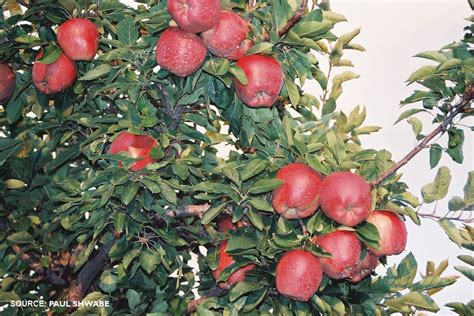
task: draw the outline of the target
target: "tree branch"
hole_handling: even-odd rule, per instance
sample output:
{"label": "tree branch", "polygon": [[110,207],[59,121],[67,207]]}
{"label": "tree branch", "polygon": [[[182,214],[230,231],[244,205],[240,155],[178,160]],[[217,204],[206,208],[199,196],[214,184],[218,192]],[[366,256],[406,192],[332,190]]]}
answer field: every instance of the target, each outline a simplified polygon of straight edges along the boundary
{"label": "tree branch", "polygon": [[73,284],[69,290],[66,298],[70,301],[80,301],[84,297],[93,281],[96,277],[99,272],[103,269],[108,260],[108,253],[117,240],[113,239],[100,247],[96,255],[93,259],[89,260],[81,270],[77,276]]}
{"label": "tree branch", "polygon": [[180,207],[175,211],[168,211],[166,214],[170,217],[191,217],[195,216],[202,217],[202,216],[210,207],[210,205],[206,203],[207,204],[197,205],[185,205]]}
{"label": "tree branch", "polygon": [[207,294],[197,299],[189,301],[187,307],[187,312],[190,313],[194,312],[198,309],[196,308],[207,299],[213,297],[219,297],[225,294],[228,291],[215,286],[214,288],[210,290]]}
{"label": "tree branch", "polygon": [[173,107],[170,101],[169,95],[163,85],[159,84],[158,83],[158,87],[162,95],[161,109],[166,115],[170,117],[171,121],[169,128],[171,130],[175,130],[177,127],[182,116],[186,109],[184,106],[176,105]]}
{"label": "tree branch", "polygon": [[468,218],[463,218],[460,216],[452,216],[450,217],[446,216],[442,216],[432,213],[417,213],[417,216],[424,218],[432,219],[437,221],[445,219],[447,220],[463,222],[464,223],[469,224],[474,222],[474,219],[470,217]]}
{"label": "tree branch", "polygon": [[297,10],[294,15],[281,30],[278,31],[278,34],[280,37],[284,35],[299,21],[307,7],[308,1],[309,0],[302,0],[301,4]]}
{"label": "tree branch", "polygon": [[63,278],[49,269],[45,269],[41,264],[38,259],[23,251],[21,249],[17,244],[12,244],[11,248],[19,257],[23,261],[28,264],[29,267],[39,276],[44,276],[47,282],[55,286],[61,287],[65,287],[67,283]]}
{"label": "tree branch", "polygon": [[462,99],[458,104],[454,106],[452,111],[440,125],[430,133],[424,137],[422,141],[391,168],[371,182],[371,186],[376,186],[389,177],[406,164],[415,156],[422,150],[429,147],[428,145],[432,139],[436,137],[439,133],[443,134],[452,123],[456,116],[460,114],[465,112],[465,108],[470,102],[474,98],[474,93],[472,93],[472,89],[468,87],[465,94]]}

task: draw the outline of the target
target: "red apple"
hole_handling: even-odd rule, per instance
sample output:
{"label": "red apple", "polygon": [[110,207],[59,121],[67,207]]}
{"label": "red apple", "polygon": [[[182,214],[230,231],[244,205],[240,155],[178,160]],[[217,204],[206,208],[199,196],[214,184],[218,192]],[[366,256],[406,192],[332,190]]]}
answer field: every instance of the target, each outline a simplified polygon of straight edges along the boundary
{"label": "red apple", "polygon": [[132,158],[143,158],[133,163],[130,167],[130,171],[138,171],[144,168],[148,165],[156,161],[150,156],[150,152],[153,147],[157,146],[157,141],[150,136],[146,135],[137,135],[130,133],[126,131],[123,131],[115,138],[110,147],[108,151],[109,154],[115,154],[124,153],[128,156]]}
{"label": "red apple", "polygon": [[32,77],[34,85],[41,93],[48,94],[55,94],[64,90],[65,90],[73,85],[77,76],[77,68],[75,62],[68,58],[65,54],[61,53],[57,60],[50,64],[45,64],[38,61],[44,53],[40,52],[37,56],[32,71]]}
{"label": "red apple", "polygon": [[[216,280],[219,278],[220,274],[223,270],[231,265],[235,262],[231,255],[227,254],[226,249],[228,241],[226,240],[221,243],[219,247],[218,254],[218,266],[216,270],[212,271],[212,275]],[[219,282],[218,286],[223,289],[228,289],[232,285],[239,282],[244,281],[246,272],[252,270],[256,267],[254,264],[250,264],[240,268],[231,274],[228,279],[224,282]]]}
{"label": "red apple", "polygon": [[312,168],[303,164],[297,163],[292,163],[281,168],[276,174],[276,178],[283,180],[284,184],[272,191],[272,203],[275,211],[281,214],[285,219],[293,219],[304,218],[313,215],[316,211],[319,205],[319,191],[322,180],[322,176]]}
{"label": "red apple", "polygon": [[244,57],[236,62],[237,66],[241,67],[248,79],[248,83],[245,85],[241,83],[235,78],[233,80],[237,94],[242,101],[247,105],[254,108],[261,107],[271,107],[278,97],[283,84],[284,75],[280,65],[277,60],[271,57],[257,54]]}
{"label": "red apple", "polygon": [[321,283],[323,274],[320,263],[317,257],[310,252],[298,249],[296,250],[290,250],[283,254],[277,264],[276,271],[276,286],[279,293],[293,299],[303,301],[307,301],[315,294]]}
{"label": "red apple", "polygon": [[219,218],[217,226],[217,230],[220,232],[227,232],[231,230],[235,230],[236,229],[234,224],[231,219],[230,216],[224,215]]}
{"label": "red apple", "polygon": [[188,32],[194,33],[198,33],[206,31],[216,26],[219,21],[218,16],[220,12],[220,0],[169,0],[167,6],[168,11],[172,18],[175,20],[179,27]]}
{"label": "red apple", "polygon": [[75,18],[65,22],[59,26],[57,34],[57,41],[63,52],[66,56],[75,61],[89,61],[93,59],[98,51],[99,41],[99,33],[96,25],[92,22],[86,19],[80,18]]}
{"label": "red apple", "polygon": [[201,34],[201,35],[208,50],[218,57],[222,57],[231,60],[237,60],[243,57],[253,44],[251,40],[247,39],[247,34],[250,30],[247,21],[243,19],[240,15],[231,11],[222,10],[220,14],[217,25],[211,29]]}
{"label": "red apple", "polygon": [[15,79],[15,73],[12,68],[8,65],[3,63],[0,63],[0,104],[2,104],[8,100],[13,94],[15,89],[16,84]]}
{"label": "red apple", "polygon": [[372,205],[371,189],[369,184],[359,175],[348,172],[335,172],[325,177],[321,185],[320,196],[320,205],[323,211],[328,217],[341,224],[352,227],[358,224],[368,218]]}
{"label": "red apple", "polygon": [[371,274],[374,269],[375,269],[379,262],[377,257],[369,253],[366,253],[365,257],[361,260],[359,260],[355,267],[354,267],[352,276],[348,277],[348,281],[352,283],[357,283],[367,276]]}
{"label": "red apple", "polygon": [[376,256],[391,255],[396,255],[401,253],[405,248],[407,241],[407,232],[405,224],[399,215],[393,212],[382,210],[373,210],[370,214],[367,220],[370,223],[376,226],[379,232],[380,236],[379,244],[380,248],[379,249],[369,248],[369,251]]}
{"label": "red apple", "polygon": [[320,246],[323,250],[331,254],[332,258],[320,258],[320,262],[324,273],[332,279],[341,279],[349,277],[353,274],[353,271],[361,255],[361,245],[355,233],[351,231],[345,231],[340,230],[320,236],[315,237],[313,241],[316,245]]}
{"label": "red apple", "polygon": [[177,27],[170,27],[162,33],[156,45],[156,62],[163,68],[180,77],[185,77],[195,72],[201,65],[206,55],[206,49],[201,39],[195,34],[187,32]]}

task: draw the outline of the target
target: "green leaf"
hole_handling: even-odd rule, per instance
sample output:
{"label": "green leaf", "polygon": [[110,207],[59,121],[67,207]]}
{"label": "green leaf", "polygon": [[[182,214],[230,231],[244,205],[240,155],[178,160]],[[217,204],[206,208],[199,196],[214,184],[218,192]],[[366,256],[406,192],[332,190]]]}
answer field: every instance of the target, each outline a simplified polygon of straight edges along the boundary
{"label": "green leaf", "polygon": [[462,261],[472,266],[474,266],[474,257],[470,255],[459,255],[457,258]]}
{"label": "green leaf", "polygon": [[422,187],[421,192],[423,199],[426,203],[431,203],[435,201],[443,199],[447,195],[451,179],[450,170],[444,166],[439,168],[436,176],[433,182],[426,185]]}
{"label": "green leaf", "polygon": [[433,60],[439,62],[443,62],[447,60],[447,58],[442,52],[436,51],[427,51],[416,54],[414,57],[418,57]]}
{"label": "green leaf", "polygon": [[224,58],[220,58],[216,59],[213,59],[207,60],[203,67],[204,71],[215,76],[222,76],[229,72],[230,68],[230,64],[228,60]]}
{"label": "green leaf", "polygon": [[417,263],[415,258],[411,252],[398,264],[397,270],[397,277],[394,283],[395,286],[401,288],[407,288],[412,284],[417,272]]}
{"label": "green leaf", "polygon": [[143,249],[141,253],[139,258],[140,266],[148,273],[150,273],[154,271],[160,263],[161,261],[161,256],[155,250],[147,249]]}
{"label": "green leaf", "polygon": [[128,302],[129,307],[133,312],[137,306],[138,305],[140,304],[141,300],[141,294],[140,294],[136,291],[132,289],[128,289],[126,295]]}
{"label": "green leaf", "polygon": [[335,100],[342,94],[342,84],[347,81],[355,79],[360,77],[359,75],[351,71],[346,71],[333,77],[332,82],[332,88],[330,96],[332,98]]}
{"label": "green leaf", "polygon": [[470,281],[474,282],[474,268],[472,268],[465,266],[454,266],[454,268],[465,276],[470,279]]}
{"label": "green leaf", "polygon": [[208,224],[221,213],[226,205],[226,203],[223,203],[215,207],[209,208],[203,215],[202,220],[202,224]]}
{"label": "green leaf", "polygon": [[247,212],[247,216],[248,216],[251,222],[258,230],[262,231],[265,227],[264,223],[263,222],[262,217],[259,212],[253,209],[249,209]]}
{"label": "green leaf", "polygon": [[43,52],[43,53],[42,57],[38,59],[38,62],[45,64],[51,64],[55,62],[60,56],[61,55],[61,51],[58,47],[54,45],[49,45]]}
{"label": "green leaf", "polygon": [[273,44],[268,42],[262,42],[254,45],[250,48],[246,54],[248,55],[257,54],[269,54],[272,52]]}
{"label": "green leaf", "polygon": [[437,276],[427,276],[420,281],[413,284],[410,288],[413,291],[423,291],[438,288],[443,288],[452,284],[456,282],[456,278],[444,278]]}
{"label": "green leaf", "polygon": [[380,235],[378,230],[376,226],[370,223],[365,221],[357,226],[356,231],[358,238],[362,241],[368,246],[377,249],[381,248],[380,247],[378,242],[380,239]]}
{"label": "green leaf", "polygon": [[406,81],[410,83],[424,79],[429,76],[434,74],[436,71],[436,66],[430,65],[426,65],[419,68],[419,69],[412,73]]}
{"label": "green leaf", "polygon": [[297,85],[290,79],[289,80],[286,76],[284,82],[284,83],[290,99],[291,104],[292,104],[295,106],[299,104],[300,96]]}
{"label": "green leaf", "polygon": [[169,185],[163,181],[159,183],[159,186],[161,190],[161,195],[165,200],[174,205],[178,204],[177,203],[177,195],[174,189]]}
{"label": "green leaf", "polygon": [[125,44],[130,45],[134,44],[138,39],[139,37],[139,27],[135,25],[133,18],[129,17],[127,17],[119,22],[117,25],[116,29],[116,33],[119,41]]}
{"label": "green leaf", "polygon": [[468,174],[468,178],[463,190],[464,190],[464,202],[466,206],[473,206],[474,204],[474,171],[469,171]]}
{"label": "green leaf", "polygon": [[422,124],[421,120],[416,117],[410,117],[412,118],[408,119],[408,123],[412,125],[412,128],[415,135],[417,136],[421,133],[422,129]]}
{"label": "green leaf", "polygon": [[7,238],[7,240],[13,243],[21,244],[33,242],[34,241],[33,238],[28,232],[24,231],[19,231],[21,232],[17,232],[10,234]]}
{"label": "green leaf", "polygon": [[235,76],[235,77],[241,84],[246,85],[248,84],[248,79],[243,70],[243,69],[238,66],[231,66],[229,70],[229,72]]}
{"label": "green leaf", "polygon": [[271,178],[273,179],[262,179],[255,182],[251,185],[249,189],[249,193],[254,194],[258,194],[268,192],[278,187],[284,183],[285,182],[281,180],[276,178]]}
{"label": "green leaf", "polygon": [[261,289],[265,286],[264,285],[257,283],[253,283],[246,281],[241,281],[243,282],[238,282],[229,292],[229,300],[232,302],[236,301],[237,299],[245,294],[256,291]]}
{"label": "green leaf", "polygon": [[410,292],[402,297],[390,299],[385,300],[384,305],[385,305],[403,313],[410,313],[411,311],[409,307],[415,307],[419,309],[428,311],[435,312],[439,311],[439,307],[429,296],[422,294],[418,292]]}
{"label": "green leaf", "polygon": [[110,65],[106,64],[100,64],[100,65],[90,70],[83,76],[78,80],[85,81],[87,81],[92,80],[103,77],[109,73],[113,68]]}
{"label": "green leaf", "polygon": [[424,109],[410,109],[401,113],[401,114],[395,122],[394,124],[396,124],[401,121],[417,113],[422,112],[426,112],[426,110]]}
{"label": "green leaf", "polygon": [[460,68],[462,64],[462,62],[461,60],[456,58],[452,58],[444,62],[438,66],[437,71],[438,72],[455,68]]}
{"label": "green leaf", "polygon": [[439,224],[453,242],[457,244],[460,248],[461,246],[463,241],[461,236],[459,230],[453,222],[447,219],[442,219],[438,221]]}
{"label": "green leaf", "polygon": [[441,158],[442,154],[442,150],[441,146],[437,144],[434,144],[430,146],[429,154],[430,156],[430,165],[431,169],[432,169],[437,166]]}
{"label": "green leaf", "polygon": [[464,200],[460,197],[459,196],[455,196],[451,198],[448,203],[448,208],[450,212],[454,212],[462,209],[466,207]]}
{"label": "green leaf", "polygon": [[117,286],[118,277],[116,275],[112,274],[112,270],[105,270],[101,275],[99,279],[99,283],[98,284],[101,289],[105,292],[110,293],[116,290]]}
{"label": "green leaf", "polygon": [[252,160],[240,171],[241,181],[245,181],[257,175],[266,169],[268,162],[269,161],[257,158]]}
{"label": "green leaf", "polygon": [[296,33],[298,36],[303,37],[313,38],[323,34],[327,32],[333,27],[334,23],[334,22],[327,20],[325,21],[320,22],[314,21],[300,22],[295,25],[292,29],[292,31]]}
{"label": "green leaf", "polygon": [[130,181],[123,185],[123,188],[121,196],[121,201],[126,205],[128,205],[133,199],[136,195],[138,191],[139,187],[138,183]]}
{"label": "green leaf", "polygon": [[253,197],[249,199],[249,204],[255,208],[259,210],[268,212],[272,212],[274,211],[272,206],[270,202],[263,198],[255,197]]}

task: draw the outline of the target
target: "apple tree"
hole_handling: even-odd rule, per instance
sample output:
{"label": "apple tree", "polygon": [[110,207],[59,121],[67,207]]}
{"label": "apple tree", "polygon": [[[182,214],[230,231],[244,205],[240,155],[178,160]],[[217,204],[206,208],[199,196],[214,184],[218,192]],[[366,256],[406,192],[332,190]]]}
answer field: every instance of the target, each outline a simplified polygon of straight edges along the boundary
{"label": "apple tree", "polygon": [[[473,250],[474,229],[469,225],[474,201],[474,171],[468,172],[464,195],[450,198],[447,215],[420,212],[419,207],[445,199],[451,178],[448,166],[439,167],[435,181],[422,187],[419,195],[409,191],[399,170],[423,149],[431,154],[426,168],[436,168],[442,155],[448,155],[456,163],[463,163],[463,144],[472,117],[473,81],[472,23],[466,27],[463,38],[435,51],[425,51],[416,56],[430,60],[407,79],[417,89],[405,99],[399,121],[409,120],[418,144],[402,160],[394,162],[389,151],[363,147],[360,136],[377,132],[380,127],[364,125],[366,110],[358,106],[346,114],[336,106],[345,82],[358,78],[344,52],[365,49],[354,41],[360,30],[336,35],[332,29],[346,17],[331,10],[329,1],[159,0],[140,0],[133,8],[116,0],[4,0],[0,24],[0,299],[3,311],[12,314],[50,313],[55,314],[172,314],[383,315],[440,310],[431,295],[456,282],[457,276],[445,276],[446,263],[427,262],[425,272],[407,247],[406,220],[420,225],[423,218],[435,218],[457,246]],[[56,302],[107,301],[110,306],[11,306],[10,301],[36,301]],[[473,280],[473,257],[459,256],[464,265],[455,266],[461,276]],[[454,302],[447,305],[461,316],[473,314],[473,302]],[[431,132],[425,133],[419,116],[427,113],[433,116]],[[397,265],[388,265],[387,257],[404,252],[405,258]],[[308,92],[302,88],[310,80],[318,83],[317,91]],[[436,137],[448,134],[447,144]]]}

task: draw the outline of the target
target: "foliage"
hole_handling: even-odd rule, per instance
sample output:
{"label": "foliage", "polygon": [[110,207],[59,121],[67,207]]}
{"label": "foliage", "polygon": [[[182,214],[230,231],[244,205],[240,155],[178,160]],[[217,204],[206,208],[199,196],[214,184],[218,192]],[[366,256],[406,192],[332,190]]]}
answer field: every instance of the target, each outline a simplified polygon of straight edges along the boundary
{"label": "foliage", "polygon": [[[38,0],[24,12],[16,5],[21,1],[9,1],[5,6],[12,16],[4,14],[0,23],[0,60],[13,64],[17,75],[17,89],[0,114],[2,136],[0,140],[0,269],[2,277],[0,300],[43,298],[47,300],[64,300],[78,273],[99,254],[97,249],[109,245],[108,262],[93,282],[93,289],[85,299],[111,301],[112,307],[93,310],[81,307],[76,313],[159,313],[184,314],[197,292],[204,297],[216,287],[209,269],[217,266],[216,246],[219,240],[229,239],[227,251],[234,256],[236,263],[220,275],[223,280],[235,269],[251,262],[257,265],[244,282],[236,285],[219,297],[210,297],[197,307],[197,313],[207,315],[216,312],[274,314],[338,314],[384,315],[397,312],[436,311],[440,309],[430,295],[455,282],[456,277],[440,276],[444,269],[429,263],[425,275],[416,279],[417,263],[411,252],[398,266],[388,268],[386,275],[366,279],[355,285],[325,277],[317,294],[307,303],[289,300],[275,292],[275,261],[283,251],[303,246],[318,256],[327,255],[309,242],[311,237],[335,230],[338,225],[320,212],[303,221],[309,234],[304,233],[298,221],[288,221],[274,213],[269,199],[271,191],[282,183],[273,177],[278,169],[291,162],[304,162],[324,175],[341,170],[357,172],[371,182],[395,165],[390,152],[362,147],[360,136],[376,132],[380,127],[364,125],[365,109],[357,107],[349,113],[337,111],[337,102],[345,82],[359,77],[353,71],[336,71],[353,65],[343,57],[346,50],[365,50],[353,41],[360,30],[338,36],[332,32],[334,25],[346,20],[343,15],[327,10],[326,5],[305,11],[301,19],[285,34],[278,34],[299,8],[301,1],[257,1],[254,7],[242,0],[223,1],[223,5],[249,18],[255,44],[250,53],[268,54],[278,59],[284,70],[285,80],[281,96],[273,107],[254,109],[244,106],[235,94],[231,83],[233,76],[245,81],[245,75],[234,63],[208,54],[202,67],[188,78],[179,78],[156,66],[154,52],[156,41],[171,19],[166,9],[166,1],[142,1],[136,10],[114,0],[94,1]],[[465,39],[434,52],[424,52],[417,56],[435,61],[438,65],[422,67],[409,77],[408,82],[417,82],[429,90],[416,90],[402,105],[422,101],[422,106],[402,113],[399,120],[409,119],[419,140],[423,138],[421,122],[413,114],[424,112],[435,113],[433,123],[443,123],[473,80],[472,38],[469,28]],[[99,56],[91,62],[78,62],[79,77],[72,88],[60,94],[47,96],[37,92],[31,81],[31,67],[39,49],[44,51],[43,61],[52,62],[59,56],[55,28],[71,16],[85,14],[99,26],[101,34]],[[159,144],[151,154],[158,161],[139,172],[129,172],[126,167],[135,161],[127,156],[106,154],[110,141],[122,130],[154,136]],[[420,224],[415,208],[420,202],[395,173],[373,188],[373,208],[393,210]],[[435,143],[430,148],[430,166],[436,167],[443,152],[461,164],[464,131],[455,125],[449,125],[447,148]],[[422,188],[423,201],[429,203],[445,197],[449,183],[449,169],[442,167],[433,183]],[[455,243],[472,250],[472,230],[471,226],[459,229],[446,219],[439,223]],[[454,197],[450,203],[450,211],[473,209],[473,175],[470,171],[464,197]],[[231,214],[234,222],[242,220],[250,224],[230,233],[216,232],[216,218],[223,213]],[[376,246],[379,236],[368,224],[355,227],[361,242]],[[201,216],[176,216],[190,205],[207,205],[211,207]],[[303,91],[302,86],[309,80],[318,81],[321,99]],[[219,157],[217,145],[231,145],[229,157]],[[472,311],[472,306],[454,302],[450,307],[457,311]],[[472,269],[459,265],[458,271],[472,279]],[[40,268],[30,275],[32,263],[21,254],[27,254]],[[328,63],[335,75],[323,72],[323,63]],[[194,270],[189,261],[197,257],[199,273]],[[42,308],[27,308],[23,312],[43,312]],[[459,257],[463,261],[472,266],[472,257]],[[65,313],[66,308],[56,307],[52,312]],[[9,306],[8,312],[20,313]],[[462,117],[473,116],[471,110]]]}

